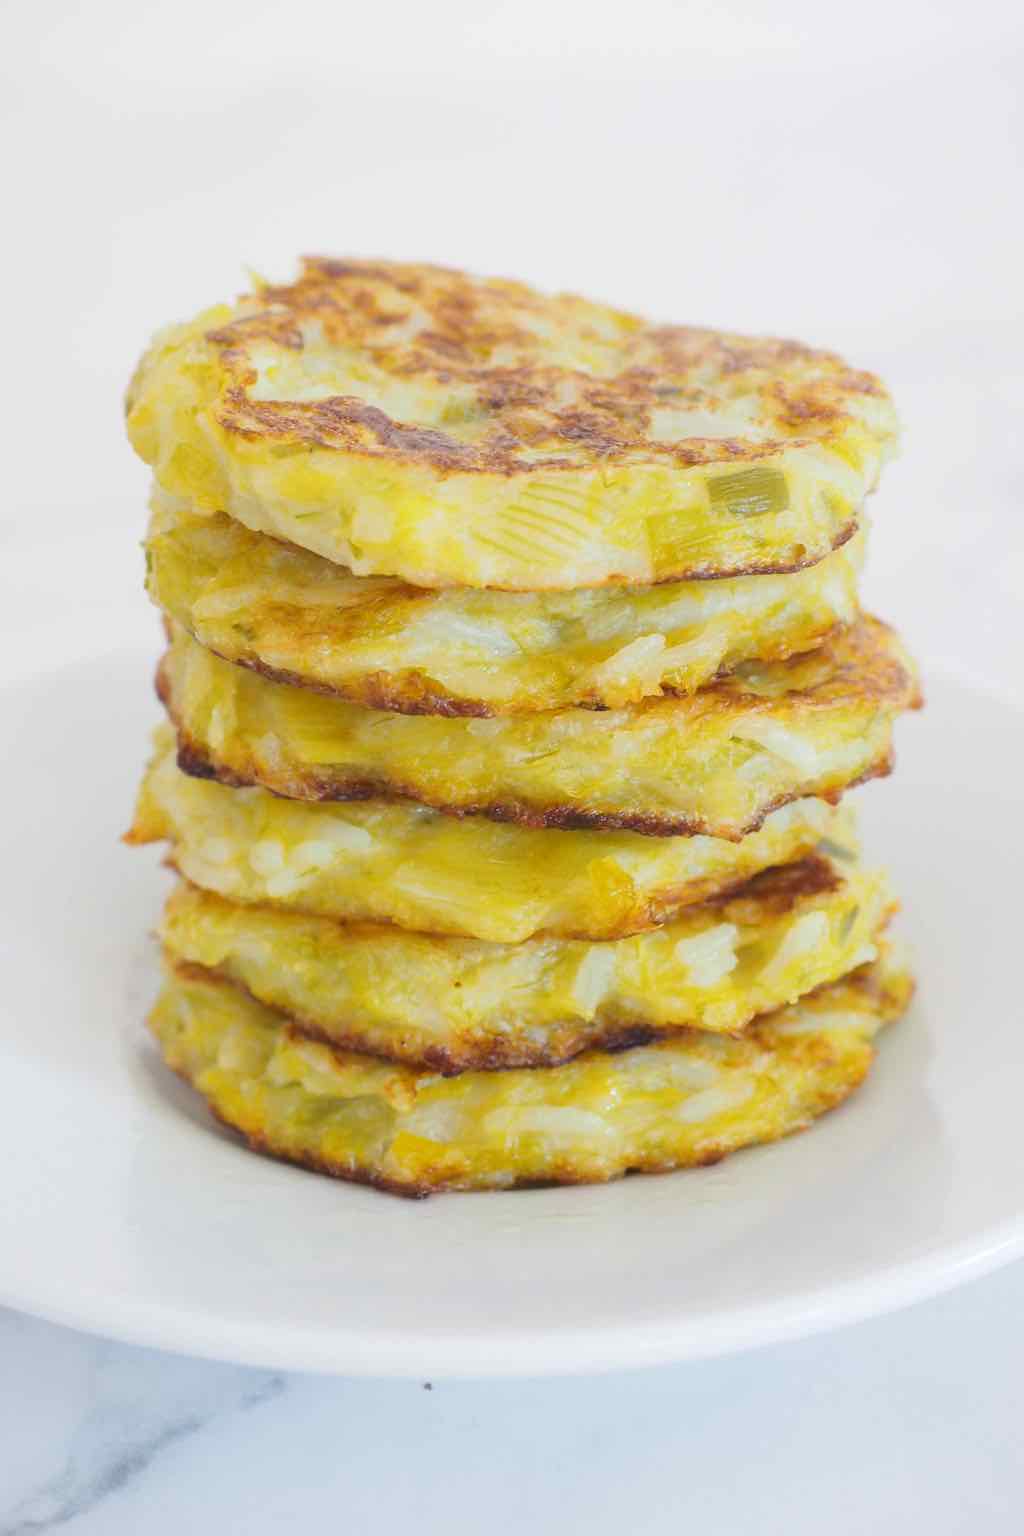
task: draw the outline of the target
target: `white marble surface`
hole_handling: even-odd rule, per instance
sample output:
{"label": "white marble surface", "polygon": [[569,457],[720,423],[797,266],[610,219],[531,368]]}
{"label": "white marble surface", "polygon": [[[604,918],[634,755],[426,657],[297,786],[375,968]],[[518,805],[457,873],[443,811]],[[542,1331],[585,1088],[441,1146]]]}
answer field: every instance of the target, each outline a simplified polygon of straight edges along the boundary
{"label": "white marble surface", "polygon": [[1024,1509],[1021,1426],[1024,1367],[1024,1266],[1019,1265],[917,1309],[814,1340],[701,1364],[580,1381],[395,1383],[289,1376],[182,1359],[107,1343],[0,1312],[0,1532],[5,1536],[63,1530],[82,1536],[178,1536],[187,1532],[277,1536],[282,1530],[333,1528],[457,1536],[512,1532],[674,1535],[690,1525],[715,1535],[747,1529],[790,1536],[863,1536],[863,1532],[1016,1536]]}
{"label": "white marble surface", "polygon": [[[0,545],[18,549],[63,531],[70,557],[62,570],[39,571],[40,592],[87,604],[90,527],[123,529],[126,579],[135,579],[145,477],[121,441],[118,398],[133,357],[151,326],[241,285],[241,262],[283,274],[299,249],[408,253],[570,285],[673,317],[779,330],[830,343],[889,378],[907,421],[906,451],[876,506],[870,600],[899,622],[924,657],[1018,692],[1024,649],[1022,224],[1021,7],[983,0],[968,7],[864,0],[857,8],[638,0],[628,8],[544,0],[437,0],[427,8],[314,6],[299,26],[263,0],[161,7],[118,0],[103,7],[24,6],[10,17],[0,61],[0,125],[5,151],[5,382],[18,381],[5,417],[20,424],[5,453]],[[1024,1268],[1017,1266],[949,1297],[830,1337],[701,1365],[585,1382],[404,1384],[296,1378],[158,1356],[0,1313],[0,1533],[271,1532],[345,1524],[386,1532],[676,1532],[691,1519],[705,1532],[1020,1532],[1024,1518],[1020,1380],[1024,1379]]]}

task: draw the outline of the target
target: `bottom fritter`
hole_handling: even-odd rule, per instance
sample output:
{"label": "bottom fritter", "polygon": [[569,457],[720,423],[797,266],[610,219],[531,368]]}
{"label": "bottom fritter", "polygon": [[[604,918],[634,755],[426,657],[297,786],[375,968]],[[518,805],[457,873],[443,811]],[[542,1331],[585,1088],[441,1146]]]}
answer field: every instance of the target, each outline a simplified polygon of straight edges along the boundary
{"label": "bottom fritter", "polygon": [[285,1016],[261,1005],[231,984],[195,967],[171,968],[149,1022],[169,1065],[195,1086],[218,1118],[243,1134],[255,1149],[329,1174],[409,1195],[525,1185],[606,1181],[630,1171],[659,1171],[714,1162],[738,1148],[791,1134],[839,1103],[862,1081],[871,1063],[875,1032],[905,1010],[914,987],[908,974],[887,955],[758,1022],[738,1038],[691,1030],[669,1041],[618,1052],[590,1051],[557,1068],[467,1073],[452,1078],[333,1048],[301,1035]]}

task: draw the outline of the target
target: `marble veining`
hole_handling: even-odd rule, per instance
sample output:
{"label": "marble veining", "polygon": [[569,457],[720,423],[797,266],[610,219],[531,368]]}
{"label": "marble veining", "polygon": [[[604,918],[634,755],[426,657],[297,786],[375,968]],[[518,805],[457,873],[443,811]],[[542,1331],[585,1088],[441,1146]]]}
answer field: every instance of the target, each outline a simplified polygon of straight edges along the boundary
{"label": "marble veining", "polygon": [[943,1298],[834,1334],[718,1360],[589,1379],[471,1383],[352,1380],[280,1374],[182,1358],[105,1342],[0,1310],[0,1536],[56,1532],[93,1536],[274,1536],[300,1529],[433,1536],[558,1536],[585,1530],[589,1536],[676,1536],[691,1523],[713,1534],[751,1529],[795,1536],[863,1536],[864,1531],[1019,1536],[1024,1480],[1020,1448],[1020,1382],[1024,1374],[1024,1262]]}
{"label": "marble veining", "polygon": [[[66,1444],[55,1454],[52,1472],[17,1498],[9,1510],[0,1506],[0,1536],[27,1536],[62,1529],[107,1502],[149,1470],[162,1455],[214,1424],[251,1411],[279,1396],[286,1388],[283,1374],[224,1366],[139,1350],[71,1333],[62,1335],[72,1350],[83,1350],[87,1356],[86,1383],[79,1421]],[[0,1312],[0,1340],[37,1333],[46,1326]]]}

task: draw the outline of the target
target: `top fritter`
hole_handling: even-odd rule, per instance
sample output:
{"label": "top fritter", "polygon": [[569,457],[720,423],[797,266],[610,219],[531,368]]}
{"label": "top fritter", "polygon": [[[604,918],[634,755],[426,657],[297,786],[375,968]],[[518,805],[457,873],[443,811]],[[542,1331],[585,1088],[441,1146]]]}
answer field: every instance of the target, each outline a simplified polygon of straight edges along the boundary
{"label": "top fritter", "polygon": [[198,511],[225,511],[250,528],[303,546],[360,574],[393,575],[423,587],[477,586],[537,590],[793,570],[819,560],[853,533],[861,503],[894,445],[897,428],[892,404],[877,378],[794,342],[661,325],[569,295],[546,297],[521,284],[424,265],[309,259],[292,286],[270,286],[160,334],[139,366],[128,393],[128,433],[164,490]]}

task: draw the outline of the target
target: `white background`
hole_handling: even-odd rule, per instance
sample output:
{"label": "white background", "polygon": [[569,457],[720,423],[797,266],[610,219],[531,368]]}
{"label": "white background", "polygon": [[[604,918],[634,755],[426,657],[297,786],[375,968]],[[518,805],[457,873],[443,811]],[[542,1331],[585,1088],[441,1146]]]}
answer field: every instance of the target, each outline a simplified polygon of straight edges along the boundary
{"label": "white background", "polygon": [[906,419],[905,459],[885,480],[869,591],[930,656],[940,650],[980,674],[1012,641],[1002,616],[1024,596],[1018,420],[1024,405],[1021,280],[1024,24],[1016,0],[863,0],[858,4],[660,0],[428,0],[307,5],[246,0],[72,5],[42,1],[8,9],[0,65],[4,165],[5,382],[11,389],[2,517],[6,537],[29,540],[59,519],[70,533],[117,520],[130,538],[141,526],[145,476],[122,442],[119,399],[134,360],[153,328],[245,288],[247,267],[284,277],[299,251],[383,253],[438,260],[579,290],[670,319],[782,333],[834,347],[888,380]]}
{"label": "white background", "polygon": [[[833,347],[887,378],[906,421],[905,451],[876,500],[869,600],[902,627],[924,660],[1018,692],[1024,646],[1022,193],[1024,33],[1020,4],[801,0],[799,4],[424,0],[417,4],[43,4],[4,8],[0,52],[4,470],[0,517],[6,590],[38,600],[43,645],[46,601],[87,606],[90,551],[96,529],[123,528],[125,581],[137,581],[146,477],[122,439],[119,397],[151,329],[244,288],[247,267],[283,278],[301,251],[427,258],[575,289],[669,319],[788,334]],[[291,1382],[120,1351],[10,1318],[0,1336],[0,1532],[44,1529],[80,1506],[74,1530],[147,1530],[274,1531],[290,1509],[309,1521],[353,1517],[380,1530],[511,1531],[568,1529],[672,1531],[690,1514],[711,1534],[753,1524],[766,1531],[1019,1531],[1024,1507],[1018,1408],[1024,1275],[1013,1271],[940,1303],[842,1336],[728,1362],[583,1385],[422,1388]],[[41,566],[31,551],[57,534],[67,558]]]}

